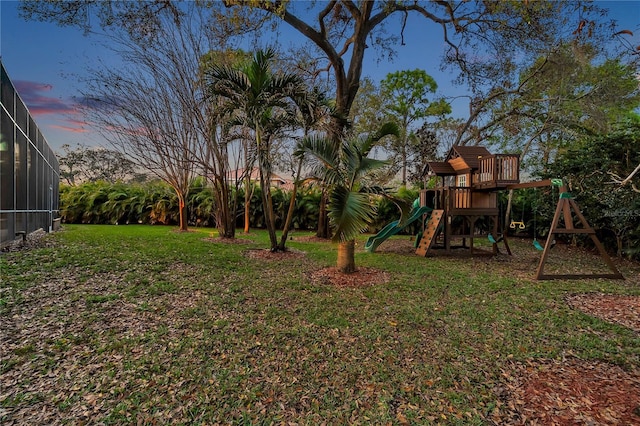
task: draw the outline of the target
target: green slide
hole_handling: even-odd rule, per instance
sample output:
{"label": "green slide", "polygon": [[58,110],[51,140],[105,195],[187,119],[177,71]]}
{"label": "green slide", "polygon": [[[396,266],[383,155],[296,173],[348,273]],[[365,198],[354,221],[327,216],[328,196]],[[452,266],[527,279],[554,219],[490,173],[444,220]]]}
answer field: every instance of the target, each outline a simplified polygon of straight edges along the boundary
{"label": "green slide", "polygon": [[412,213],[410,217],[403,227],[398,227],[399,219],[388,224],[379,232],[373,236],[369,237],[365,245],[365,249],[369,252],[374,252],[379,245],[387,239],[401,231],[405,227],[422,217],[425,214],[430,213],[433,209],[429,207],[421,207],[412,209]]}

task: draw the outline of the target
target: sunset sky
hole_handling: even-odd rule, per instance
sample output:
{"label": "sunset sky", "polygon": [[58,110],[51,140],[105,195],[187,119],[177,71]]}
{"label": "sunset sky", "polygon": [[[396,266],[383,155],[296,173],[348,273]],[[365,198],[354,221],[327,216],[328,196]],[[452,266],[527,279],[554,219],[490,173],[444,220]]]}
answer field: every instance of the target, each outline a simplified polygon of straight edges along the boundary
{"label": "sunset sky", "polygon": [[[28,21],[19,18],[17,14],[18,1],[0,0],[0,53],[4,65],[15,86],[53,150],[59,152],[62,144],[95,146],[103,144],[102,140],[85,122],[74,106],[74,97],[79,96],[78,74],[83,72],[86,64],[94,61],[104,53],[95,40],[84,36],[81,30],[76,28],[62,28],[54,24]],[[407,69],[421,68],[434,77],[438,84],[440,95],[455,96],[464,94],[464,89],[450,85],[451,75],[440,71],[439,64],[442,46],[427,46],[431,54],[425,54],[424,37],[412,36],[422,31],[438,31],[434,24],[421,29],[419,17],[410,17],[407,27],[406,46],[397,46],[397,59],[392,62],[383,61],[378,63],[371,53],[366,59],[364,74],[379,82],[387,73]],[[620,29],[629,29],[635,34],[628,40],[634,45],[640,45],[640,0],[632,1],[602,1],[597,3],[611,11],[610,16],[618,21]],[[454,103],[454,115],[465,117],[467,101],[462,99]]]}

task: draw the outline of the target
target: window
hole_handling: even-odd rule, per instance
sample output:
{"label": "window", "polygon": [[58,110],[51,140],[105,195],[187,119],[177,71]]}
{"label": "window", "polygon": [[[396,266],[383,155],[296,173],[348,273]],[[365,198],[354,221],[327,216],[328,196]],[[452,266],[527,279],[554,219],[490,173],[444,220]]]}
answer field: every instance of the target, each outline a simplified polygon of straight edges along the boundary
{"label": "window", "polygon": [[467,175],[458,175],[457,178],[456,186],[461,187],[467,187]]}

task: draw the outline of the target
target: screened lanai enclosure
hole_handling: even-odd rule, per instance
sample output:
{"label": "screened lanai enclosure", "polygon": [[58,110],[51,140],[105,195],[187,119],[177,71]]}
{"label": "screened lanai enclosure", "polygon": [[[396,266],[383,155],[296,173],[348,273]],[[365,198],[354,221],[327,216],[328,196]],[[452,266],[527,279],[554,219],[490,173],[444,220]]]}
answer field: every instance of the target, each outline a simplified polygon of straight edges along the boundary
{"label": "screened lanai enclosure", "polygon": [[0,98],[1,102],[0,133],[0,248],[10,244],[14,241],[40,229],[51,231],[58,216],[59,188],[59,166],[57,158],[49,146],[8,76],[3,64],[0,62],[1,76]]}

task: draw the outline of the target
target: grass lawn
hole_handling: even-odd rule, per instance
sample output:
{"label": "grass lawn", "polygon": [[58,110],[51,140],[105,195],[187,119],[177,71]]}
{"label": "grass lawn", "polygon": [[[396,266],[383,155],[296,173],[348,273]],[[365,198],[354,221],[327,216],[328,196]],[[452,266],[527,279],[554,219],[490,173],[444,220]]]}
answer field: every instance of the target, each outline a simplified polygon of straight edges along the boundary
{"label": "grass lawn", "polygon": [[[509,389],[524,380],[519,374],[530,369],[542,372],[547,364],[576,361],[611,366],[628,375],[631,385],[640,383],[640,332],[585,313],[566,302],[572,295],[589,293],[640,297],[640,265],[621,262],[619,267],[628,280],[532,281],[539,253],[530,244],[513,240],[514,257],[479,258],[447,257],[424,258],[414,255],[408,237],[395,236],[391,243],[405,248],[385,251],[385,242],[375,254],[363,252],[364,235],[356,255],[356,266],[388,272],[390,278],[386,283],[354,288],[335,286],[310,279],[313,272],[335,264],[335,245],[301,238],[296,232],[288,246],[300,255],[262,261],[247,256],[248,250],[268,247],[268,234],[256,230],[241,244],[223,243],[210,238],[216,231],[200,229],[181,234],[168,227],[134,226],[66,226],[62,232],[47,236],[40,248],[0,254],[0,424],[269,424],[293,422],[299,424],[492,424],[525,419]],[[592,264],[590,254],[568,250],[578,264]]]}

